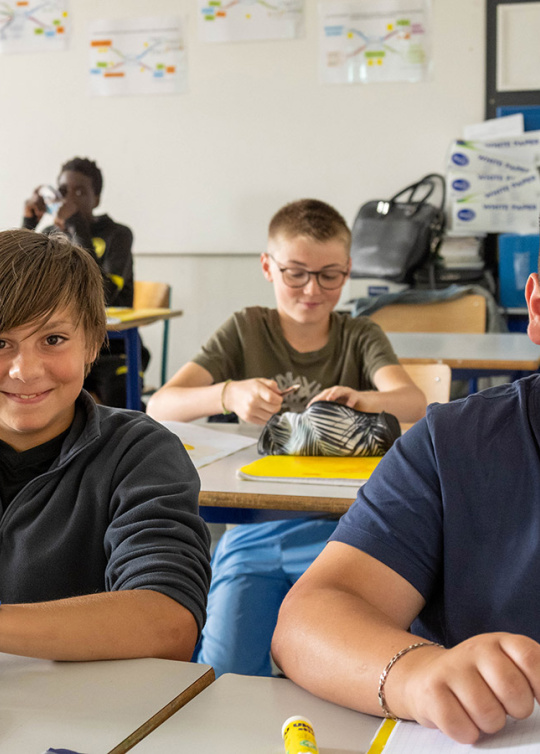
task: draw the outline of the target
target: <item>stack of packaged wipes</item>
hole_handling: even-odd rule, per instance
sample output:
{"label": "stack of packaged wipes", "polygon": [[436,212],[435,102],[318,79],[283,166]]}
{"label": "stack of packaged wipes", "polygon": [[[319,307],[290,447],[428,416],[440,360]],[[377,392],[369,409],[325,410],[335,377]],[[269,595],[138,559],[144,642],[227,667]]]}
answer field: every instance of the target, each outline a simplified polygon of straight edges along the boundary
{"label": "stack of packaged wipes", "polygon": [[448,160],[447,185],[449,208],[449,224],[453,233],[472,235],[482,233],[515,233],[524,234],[537,233],[540,204],[540,131],[531,131],[519,136],[473,141],[457,140],[451,146]]}

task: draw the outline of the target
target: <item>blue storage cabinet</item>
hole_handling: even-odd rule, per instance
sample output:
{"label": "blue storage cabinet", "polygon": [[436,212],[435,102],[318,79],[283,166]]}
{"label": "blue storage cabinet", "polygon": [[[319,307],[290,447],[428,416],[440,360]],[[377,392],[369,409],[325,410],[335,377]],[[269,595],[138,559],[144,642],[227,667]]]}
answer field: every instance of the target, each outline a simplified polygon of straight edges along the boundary
{"label": "blue storage cabinet", "polygon": [[499,303],[506,308],[526,307],[526,303],[524,294],[525,284],[530,273],[538,271],[538,258],[540,242],[540,236],[536,234],[525,235],[513,234],[500,234],[498,238],[499,278]]}

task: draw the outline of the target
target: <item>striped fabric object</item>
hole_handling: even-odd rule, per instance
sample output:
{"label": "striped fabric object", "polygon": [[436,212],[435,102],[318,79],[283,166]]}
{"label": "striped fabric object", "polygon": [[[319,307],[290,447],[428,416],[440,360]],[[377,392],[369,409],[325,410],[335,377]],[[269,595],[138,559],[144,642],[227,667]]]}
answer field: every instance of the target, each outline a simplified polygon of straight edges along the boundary
{"label": "striped fabric object", "polygon": [[258,444],[258,453],[269,455],[330,456],[379,456],[384,454],[401,434],[400,426],[396,417],[385,412],[377,413],[360,412],[337,402],[325,401],[317,401],[301,413],[288,412],[274,415],[266,424],[260,436]]}

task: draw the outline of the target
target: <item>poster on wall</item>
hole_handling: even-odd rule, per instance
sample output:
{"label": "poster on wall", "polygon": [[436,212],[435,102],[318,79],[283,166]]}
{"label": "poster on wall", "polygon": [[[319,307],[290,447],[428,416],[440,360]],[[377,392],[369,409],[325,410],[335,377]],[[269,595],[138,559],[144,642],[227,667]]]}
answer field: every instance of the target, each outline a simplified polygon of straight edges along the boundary
{"label": "poster on wall", "polygon": [[403,81],[419,82],[427,79],[430,67],[430,21],[431,0],[348,0],[344,3],[331,0],[320,0],[319,7],[320,53],[320,77],[323,82],[332,84],[353,83],[395,82]]}
{"label": "poster on wall", "polygon": [[90,63],[89,74],[90,90],[92,94],[105,96],[167,94],[180,93],[187,90],[187,61],[182,21],[177,17],[141,17],[110,20],[103,19],[92,22],[89,28],[89,43]]}
{"label": "poster on wall", "polygon": [[199,8],[199,25],[201,39],[206,42],[229,42],[288,39],[301,37],[304,32],[304,0],[198,0]]}
{"label": "poster on wall", "polygon": [[0,4],[0,53],[18,53],[60,51],[67,49],[69,37],[69,27],[68,4],[67,0],[3,0]]}

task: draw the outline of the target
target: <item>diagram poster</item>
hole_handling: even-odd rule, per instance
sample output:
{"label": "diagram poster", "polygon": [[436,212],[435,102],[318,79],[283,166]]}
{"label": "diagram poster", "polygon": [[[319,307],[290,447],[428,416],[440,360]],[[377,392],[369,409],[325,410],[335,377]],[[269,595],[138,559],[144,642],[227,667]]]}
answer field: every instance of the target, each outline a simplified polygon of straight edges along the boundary
{"label": "diagram poster", "polygon": [[321,0],[319,7],[320,33],[320,65],[322,81],[328,83],[361,83],[399,81],[419,82],[427,78],[430,61],[430,37],[429,28],[430,0],[349,0],[345,2],[334,2],[330,0]]}
{"label": "diagram poster", "polygon": [[93,22],[90,27],[89,43],[90,59],[90,89],[92,94],[109,96],[120,95],[141,95],[178,93],[187,90],[187,63],[182,23],[179,17],[142,17],[113,20],[101,20]]}
{"label": "diagram poster", "polygon": [[0,53],[6,53],[59,51],[67,49],[69,30],[68,5],[67,0],[3,0],[0,4]]}
{"label": "diagram poster", "polygon": [[287,39],[301,37],[304,29],[304,17],[303,0],[199,0],[199,25],[202,39],[207,42],[214,42]]}

